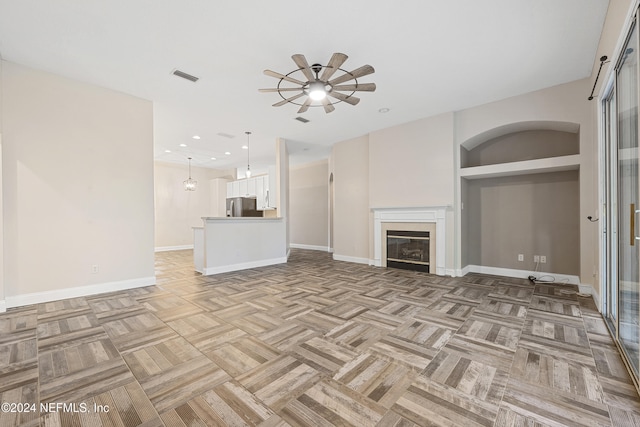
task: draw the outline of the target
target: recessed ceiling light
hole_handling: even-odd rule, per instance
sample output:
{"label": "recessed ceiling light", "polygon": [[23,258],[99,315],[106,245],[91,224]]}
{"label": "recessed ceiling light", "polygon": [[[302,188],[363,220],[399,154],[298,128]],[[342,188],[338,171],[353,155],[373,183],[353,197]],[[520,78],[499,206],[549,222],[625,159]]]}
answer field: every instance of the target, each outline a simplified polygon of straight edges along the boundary
{"label": "recessed ceiling light", "polygon": [[225,152],[225,155],[231,155],[231,152],[227,152],[229,151]]}
{"label": "recessed ceiling light", "polygon": [[165,153],[171,153],[171,150],[165,150]]}
{"label": "recessed ceiling light", "polygon": [[381,113],[387,113],[391,110],[390,109],[385,107],[386,108],[380,108],[378,111]]}
{"label": "recessed ceiling light", "polygon": [[201,139],[199,135],[196,135],[192,136],[192,139],[198,140]]}
{"label": "recessed ceiling light", "polygon": [[183,143],[178,146],[182,147],[187,147],[187,145]]}
{"label": "recessed ceiling light", "polygon": [[249,149],[248,148],[248,146],[247,145],[243,145],[241,148],[245,150]]}
{"label": "recessed ceiling light", "polygon": [[216,157],[211,157],[211,160],[217,160]]}

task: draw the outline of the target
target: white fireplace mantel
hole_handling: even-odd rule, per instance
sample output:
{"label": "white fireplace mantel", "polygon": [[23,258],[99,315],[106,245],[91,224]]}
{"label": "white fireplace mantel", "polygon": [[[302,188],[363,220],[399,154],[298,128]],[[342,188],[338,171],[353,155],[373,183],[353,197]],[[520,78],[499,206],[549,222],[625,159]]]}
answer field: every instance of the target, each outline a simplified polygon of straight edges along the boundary
{"label": "white fireplace mantel", "polygon": [[440,275],[446,275],[445,257],[446,251],[446,214],[447,206],[433,206],[429,207],[387,208],[372,208],[374,216],[374,266],[382,267],[382,223],[398,223],[402,222],[421,223],[436,223],[436,263],[435,274]]}

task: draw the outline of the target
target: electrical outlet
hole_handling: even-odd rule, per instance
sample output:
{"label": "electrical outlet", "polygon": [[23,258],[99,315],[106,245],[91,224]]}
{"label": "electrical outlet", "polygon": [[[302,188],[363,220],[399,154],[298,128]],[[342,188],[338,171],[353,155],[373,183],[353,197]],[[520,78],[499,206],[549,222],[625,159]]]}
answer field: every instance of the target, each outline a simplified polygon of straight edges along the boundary
{"label": "electrical outlet", "polygon": [[524,262],[524,255],[522,254],[518,254],[518,261],[522,262],[523,260]]}
{"label": "electrical outlet", "polygon": [[541,257],[540,255],[540,262],[542,263],[546,263],[547,261],[547,260],[546,256],[542,255]]}
{"label": "electrical outlet", "polygon": [[534,262],[540,262],[540,256],[538,255],[534,255]]}
{"label": "electrical outlet", "polygon": [[99,271],[99,266],[97,265],[92,265],[92,274],[97,274]]}

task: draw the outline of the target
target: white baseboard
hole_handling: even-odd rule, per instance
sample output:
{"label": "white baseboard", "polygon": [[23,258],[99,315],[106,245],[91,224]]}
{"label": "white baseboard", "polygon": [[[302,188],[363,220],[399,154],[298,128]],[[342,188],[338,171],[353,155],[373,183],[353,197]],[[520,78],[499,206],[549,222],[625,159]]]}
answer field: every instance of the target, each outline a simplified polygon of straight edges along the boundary
{"label": "white baseboard", "polygon": [[544,280],[546,276],[551,276],[555,278],[555,283],[565,283],[577,285],[580,285],[579,277],[574,275],[567,275],[555,273],[541,272],[533,272],[530,270],[520,270],[504,268],[473,265],[469,265],[461,270],[470,273],[477,273],[501,276],[520,278],[527,278],[531,275],[533,275]]}
{"label": "white baseboard", "polygon": [[6,308],[7,309],[5,300],[0,300],[0,313],[2,313],[6,312]]}
{"label": "white baseboard", "polygon": [[456,270],[457,276],[460,277],[464,276],[470,272],[469,267],[468,265],[464,267],[464,268]]}
{"label": "white baseboard", "polygon": [[457,277],[457,273],[455,269],[445,269],[445,276]]}
{"label": "white baseboard", "polygon": [[300,249],[315,250],[319,251],[330,252],[329,248],[326,246],[311,245],[290,243],[290,247],[293,248]]}
{"label": "white baseboard", "polygon": [[369,265],[370,261],[368,258],[354,257],[350,256],[346,256],[333,253],[333,259],[339,261],[343,261]]}
{"label": "white baseboard", "polygon": [[194,245],[192,244],[190,245],[170,246],[161,247],[157,247],[155,248],[155,252],[173,251],[182,250],[194,249]]}
{"label": "white baseboard", "polygon": [[25,294],[14,296],[7,296],[5,300],[6,308],[11,308],[71,298],[73,298],[124,290],[148,286],[155,285],[156,281],[155,275],[150,277],[103,283],[77,287]]}
{"label": "white baseboard", "polygon": [[284,263],[288,262],[287,261],[287,257],[282,257],[280,258],[268,259],[235,264],[216,267],[204,268],[203,275],[211,275],[235,271],[243,270],[260,267]]}

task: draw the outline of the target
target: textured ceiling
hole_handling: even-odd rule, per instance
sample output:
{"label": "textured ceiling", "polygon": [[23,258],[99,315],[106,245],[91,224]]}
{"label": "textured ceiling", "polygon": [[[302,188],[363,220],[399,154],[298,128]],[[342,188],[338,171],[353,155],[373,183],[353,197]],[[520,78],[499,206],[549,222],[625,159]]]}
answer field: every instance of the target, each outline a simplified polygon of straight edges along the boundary
{"label": "textured ceiling", "polygon": [[[252,167],[259,168],[274,162],[276,137],[288,139],[293,164],[325,157],[334,143],[380,129],[448,111],[454,111],[590,76],[608,4],[607,0],[404,0],[400,1],[362,0],[313,2],[301,0],[254,0],[234,1],[190,0],[82,0],[0,0],[0,55],[6,60],[128,93],[154,102],[155,158],[167,161],[186,162],[186,157],[193,156],[193,165],[224,169],[246,165],[245,131],[251,131]],[[342,68],[350,70],[369,63],[377,72],[360,80],[377,84],[376,92],[361,94],[361,103],[355,107],[341,102],[331,114],[325,114],[322,108],[313,108],[301,115],[311,121],[306,124],[296,121],[298,106],[271,107],[280,99],[277,94],[258,93],[259,88],[275,87],[278,80],[263,74],[265,68],[286,74],[296,69],[290,55],[303,53],[310,63],[326,63],[335,51],[350,56]],[[201,78],[196,84],[171,75],[175,68]],[[196,134],[202,136],[198,142],[190,137]]]}

